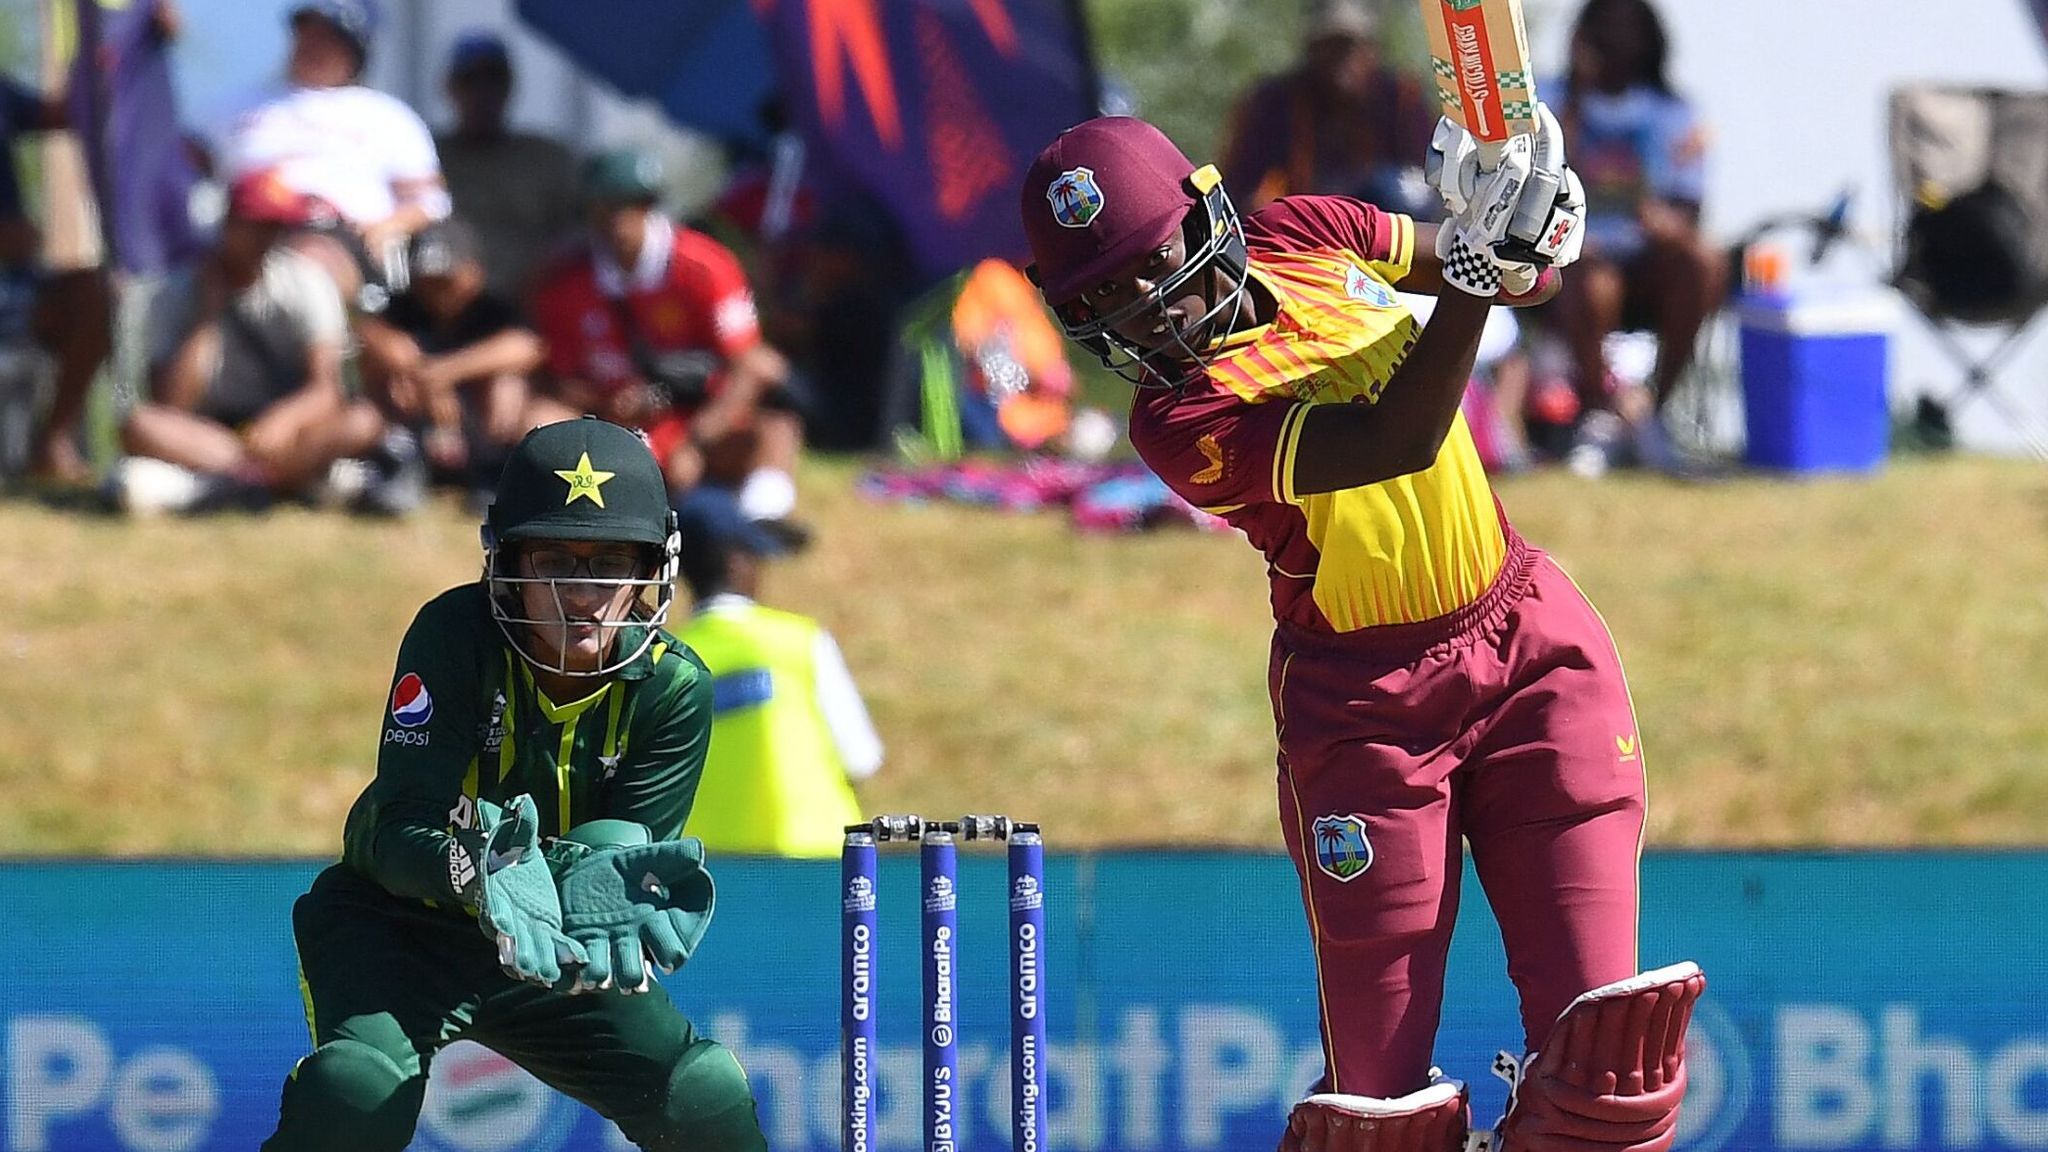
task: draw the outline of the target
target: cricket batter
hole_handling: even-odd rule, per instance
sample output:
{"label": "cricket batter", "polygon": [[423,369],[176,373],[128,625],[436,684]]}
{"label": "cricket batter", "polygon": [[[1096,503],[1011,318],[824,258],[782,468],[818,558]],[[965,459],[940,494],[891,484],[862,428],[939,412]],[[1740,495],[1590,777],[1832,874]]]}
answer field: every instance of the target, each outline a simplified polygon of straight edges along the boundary
{"label": "cricket batter", "polygon": [[[1495,1142],[1514,1152],[1668,1148],[1683,1091],[1683,1032],[1704,980],[1690,963],[1637,975],[1637,864],[1646,806],[1641,745],[1617,650],[1599,617],[1556,563],[1516,534],[1493,497],[1459,408],[1489,306],[1536,304],[1556,294],[1560,273],[1494,255],[1532,170],[1544,165],[1561,183],[1544,225],[1563,265],[1575,258],[1584,203],[1546,110],[1541,138],[1515,137],[1495,169],[1480,166],[1473,140],[1448,120],[1437,129],[1431,172],[1453,213],[1439,227],[1339,196],[1289,196],[1240,219],[1212,166],[1197,168],[1154,126],[1130,117],[1096,118],[1062,133],[1034,159],[1020,199],[1037,281],[1069,336],[1137,384],[1129,433],[1140,455],[1178,494],[1237,526],[1267,559],[1276,623],[1268,681],[1278,737],[1278,808],[1314,939],[1326,1066],[1319,1085],[1292,1111],[1281,1149],[1434,1152],[1463,1148],[1469,1121],[1464,1087],[1430,1067],[1466,839],[1500,926],[1522,1010],[1526,1058],[1504,1062],[1517,1087]],[[1438,294],[1431,321],[1420,327],[1392,289]]]}
{"label": "cricket batter", "polygon": [[588,417],[535,429],[512,451],[484,527],[483,577],[442,594],[422,607],[400,645],[375,776],[346,820],[343,861],[325,870],[294,907],[294,929],[313,1051],[298,1062],[284,1085],[279,1126],[266,1152],[402,1150],[412,1139],[434,1052],[461,1037],[487,1045],[612,1120],[639,1148],[664,1152],[755,1152],[766,1148],[746,1077],[731,1051],[696,1033],[649,971],[683,964],[711,918],[712,887],[697,840],[679,838],[697,790],[711,726],[711,678],[696,655],[662,629],[672,598],[679,546],[662,474],[644,440],[619,426]]}

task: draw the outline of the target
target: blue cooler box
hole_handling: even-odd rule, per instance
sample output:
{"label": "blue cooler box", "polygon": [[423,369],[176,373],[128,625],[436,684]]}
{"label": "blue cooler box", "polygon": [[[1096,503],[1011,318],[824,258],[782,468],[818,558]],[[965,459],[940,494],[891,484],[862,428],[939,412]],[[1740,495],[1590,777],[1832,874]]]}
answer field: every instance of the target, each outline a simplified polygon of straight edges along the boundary
{"label": "blue cooler box", "polygon": [[1741,373],[1746,426],[1746,461],[1754,467],[1800,472],[1847,470],[1864,472],[1878,467],[1886,454],[1890,425],[1887,393],[1889,336],[1895,312],[1888,297],[1861,295],[1849,297],[1747,297],[1739,304]]}

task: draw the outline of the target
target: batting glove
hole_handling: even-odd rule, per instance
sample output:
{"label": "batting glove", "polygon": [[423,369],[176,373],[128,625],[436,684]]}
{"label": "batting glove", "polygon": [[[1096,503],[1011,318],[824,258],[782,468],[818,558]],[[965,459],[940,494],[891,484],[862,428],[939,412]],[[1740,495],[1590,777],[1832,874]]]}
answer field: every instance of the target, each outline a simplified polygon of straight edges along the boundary
{"label": "batting glove", "polygon": [[1468,240],[1496,251],[1507,263],[1565,266],[1577,260],[1583,240],[1585,201],[1581,180],[1567,165],[1563,130],[1548,106],[1538,102],[1535,134],[1513,137],[1503,145],[1500,162],[1485,168],[1478,141],[1448,118],[1439,121],[1426,162],[1426,176],[1445,204],[1448,219],[1463,223]]}
{"label": "batting glove", "polygon": [[1484,239],[1467,231],[1456,221],[1447,221],[1439,226],[1436,238],[1436,252],[1442,266],[1442,278],[1447,285],[1468,294],[1491,300],[1502,290],[1504,277],[1512,277],[1514,283],[1526,291],[1534,286],[1538,271],[1533,265],[1503,263]]}
{"label": "batting glove", "polygon": [[1470,238],[1481,239],[1489,246],[1506,237],[1535,162],[1536,140],[1528,135],[1513,136],[1501,144],[1496,158],[1483,157],[1480,143],[1462,128],[1445,118],[1438,123],[1425,169],[1426,177],[1434,171],[1433,183],[1445,203],[1448,219],[1459,222]]}
{"label": "batting glove", "polygon": [[1504,260],[1547,266],[1565,267],[1578,259],[1584,239],[1585,195],[1579,176],[1565,163],[1563,134],[1546,106],[1538,104],[1538,119],[1544,130],[1537,136],[1530,179],[1518,202],[1506,237],[1494,248]]}

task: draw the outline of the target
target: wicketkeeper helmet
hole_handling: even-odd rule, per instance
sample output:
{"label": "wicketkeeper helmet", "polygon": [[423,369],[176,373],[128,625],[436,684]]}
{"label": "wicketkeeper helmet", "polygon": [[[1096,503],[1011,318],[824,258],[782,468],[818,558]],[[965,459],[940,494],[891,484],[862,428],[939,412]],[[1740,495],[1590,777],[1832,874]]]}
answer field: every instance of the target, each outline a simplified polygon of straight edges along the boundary
{"label": "wicketkeeper helmet", "polygon": [[[664,476],[645,440],[636,432],[593,417],[541,426],[528,434],[508,457],[481,532],[485,554],[484,575],[494,618],[516,651],[536,667],[568,675],[606,675],[622,669],[645,652],[666,620],[674,597],[679,548],[675,514],[669,504]],[[596,670],[569,670],[561,657],[552,663],[538,656],[531,643],[533,628],[565,627],[561,619],[539,620],[529,617],[521,594],[527,585],[547,585],[559,604],[562,584],[636,588],[640,596],[626,620],[600,623],[606,628],[638,631],[636,643],[612,643],[608,657]],[[517,544],[537,540],[623,542],[641,547],[647,555],[646,575],[620,579],[599,579],[586,570],[561,579],[522,575],[514,562]],[[632,638],[632,632],[619,631],[614,636]]]}

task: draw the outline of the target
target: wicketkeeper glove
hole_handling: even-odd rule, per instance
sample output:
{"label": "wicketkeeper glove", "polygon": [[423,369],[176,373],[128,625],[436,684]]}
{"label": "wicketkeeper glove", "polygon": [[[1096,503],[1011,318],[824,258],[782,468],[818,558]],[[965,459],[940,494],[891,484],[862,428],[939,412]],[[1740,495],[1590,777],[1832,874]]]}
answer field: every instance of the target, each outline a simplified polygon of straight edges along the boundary
{"label": "wicketkeeper glove", "polygon": [[716,901],[711,875],[704,867],[701,840],[688,838],[593,850],[569,866],[559,880],[564,931],[581,946],[585,959],[571,991],[612,988],[628,994],[647,990],[652,980],[648,962],[668,972],[684,965],[708,928]]}
{"label": "wicketkeeper glove", "polygon": [[[483,828],[484,837],[475,862],[476,907],[480,929],[496,945],[500,966],[513,978],[551,988],[561,979],[564,966],[585,963],[584,948],[564,932],[564,916],[552,875],[540,848],[537,809],[531,797],[523,794],[507,803],[500,818]],[[467,851],[462,836],[451,845],[451,872],[456,852]]]}

